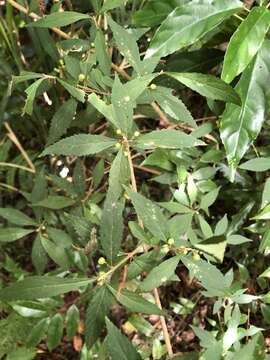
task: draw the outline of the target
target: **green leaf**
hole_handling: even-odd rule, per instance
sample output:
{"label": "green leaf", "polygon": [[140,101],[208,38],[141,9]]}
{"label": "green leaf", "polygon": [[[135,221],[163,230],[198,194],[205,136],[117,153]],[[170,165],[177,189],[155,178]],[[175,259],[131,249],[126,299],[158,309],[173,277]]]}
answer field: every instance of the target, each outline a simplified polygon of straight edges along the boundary
{"label": "green leaf", "polygon": [[106,319],[106,325],[108,333],[107,338],[106,345],[108,349],[108,351],[112,359],[113,360],[140,360],[142,359],[140,355],[139,354],[128,339],[128,338],[124,336],[116,326],[107,318]]}
{"label": "green leaf", "polygon": [[42,207],[55,210],[59,210],[64,208],[69,207],[75,204],[75,200],[69,198],[64,196],[59,195],[49,195],[48,197],[32,205],[35,207]]}
{"label": "green leaf", "polygon": [[[108,75],[109,77],[111,70],[111,60],[108,54],[104,35],[100,29],[98,29],[97,32],[95,40],[95,47],[97,60],[99,64],[100,69],[103,73],[104,75]],[[104,8],[104,6],[109,4],[108,0],[103,6]],[[122,1],[124,0],[119,0]]]}
{"label": "green leaf", "polygon": [[25,91],[27,95],[27,97],[24,108],[23,109],[23,114],[25,114],[32,115],[33,109],[33,105],[36,94],[37,91],[40,85],[43,81],[43,80],[47,78],[43,77],[42,77],[29,86]]}
{"label": "green leaf", "polygon": [[213,265],[203,260],[194,260],[189,256],[187,257],[181,256],[181,260],[188,269],[190,273],[191,278],[196,277],[201,283],[204,288],[208,290],[209,296],[223,296],[226,292],[230,285],[227,283],[226,279],[220,271]]}
{"label": "green leaf", "polygon": [[196,123],[193,118],[191,114],[182,101],[175,96],[171,95],[171,90],[166,88],[160,87],[158,87],[154,93],[153,95],[155,100],[164,112],[166,113],[175,120],[177,120],[173,122],[183,122],[188,124],[194,127],[197,127]]}
{"label": "green leaf", "polygon": [[26,342],[27,346],[37,346],[42,339],[48,327],[49,321],[48,317],[44,319],[40,320],[33,328],[27,338]]}
{"label": "green leaf", "polygon": [[11,208],[5,207],[7,208],[0,208],[0,217],[2,217],[7,220],[7,221],[20,226],[35,226],[38,224],[28,216],[21,211],[17,209]]}
{"label": "green leaf", "polygon": [[18,347],[18,348],[14,350],[7,354],[7,355],[5,358],[5,360],[32,360],[36,358],[36,353],[37,353],[36,349],[32,349],[24,347]]}
{"label": "green leaf", "polygon": [[135,13],[133,17],[133,22],[138,26],[147,26],[152,27],[156,25],[160,25],[160,24],[175,8],[188,2],[188,0],[149,0],[143,8]]}
{"label": "green leaf", "polygon": [[66,315],[66,330],[68,338],[70,339],[76,335],[79,325],[80,318],[80,314],[78,309],[76,305],[74,304],[69,307],[69,308]]}
{"label": "green leaf", "polygon": [[264,342],[263,337],[261,333],[259,333],[252,337],[251,341],[245,345],[233,355],[232,360],[237,360],[241,359],[250,360],[256,359],[257,360],[262,360],[265,358],[263,353],[264,347]]}
{"label": "green leaf", "polygon": [[86,95],[84,91],[75,87],[72,85],[71,85],[65,81],[61,80],[62,79],[57,78],[57,80],[70,94],[72,96],[79,101],[83,103],[85,102],[85,95]]}
{"label": "green leaf", "polygon": [[227,243],[231,245],[239,245],[245,243],[253,241],[241,235],[235,234],[232,235],[228,236],[227,239]]}
{"label": "green leaf", "polygon": [[268,83],[264,80],[270,76],[270,43],[267,39],[263,44],[260,50],[254,59],[244,71],[236,87],[236,91],[240,96],[242,103],[241,107],[231,104],[227,104],[226,108],[221,120],[220,127],[221,136],[226,152],[229,164],[233,172],[251,144],[257,137],[267,114],[269,99]]}
{"label": "green leaf", "polygon": [[266,179],[264,186],[262,197],[262,203],[261,207],[263,207],[269,203],[270,203],[270,178]]}
{"label": "green leaf", "polygon": [[148,251],[148,252],[134,258],[132,262],[128,265],[128,272],[127,279],[131,280],[132,279],[133,279],[143,272],[148,272],[153,268],[158,265],[161,259],[163,258],[164,254],[157,250],[151,250],[153,251]]}
{"label": "green leaf", "polygon": [[85,337],[87,346],[90,348],[92,347],[98,338],[103,327],[105,322],[105,317],[109,311],[110,306],[114,301],[112,294],[106,286],[102,286],[96,290],[93,297],[88,305],[86,312],[85,331]]}
{"label": "green leaf", "polygon": [[58,142],[46,148],[41,155],[42,156],[49,155],[47,154],[68,155],[81,156],[88,155],[92,155],[107,149],[113,146],[117,142],[113,139],[111,139],[102,135],[78,134],[80,135],[74,135],[61,140]]}
{"label": "green leaf", "polygon": [[192,147],[197,144],[198,144],[198,140],[194,137],[192,135],[188,135],[178,130],[172,129],[164,129],[162,130],[156,130],[140,136],[136,141],[134,145],[142,149],[166,148],[171,149],[180,149],[185,148]]}
{"label": "green leaf", "polygon": [[32,262],[38,274],[42,274],[44,271],[48,262],[48,260],[46,252],[43,247],[41,243],[41,235],[39,232],[33,243],[32,248],[31,256]]}
{"label": "green leaf", "polygon": [[95,279],[83,278],[79,278],[75,279],[69,278],[62,278],[54,276],[32,276],[26,278],[0,290],[0,300],[3,301],[26,300],[45,298],[65,293],[70,291],[74,291],[86,286]]}
{"label": "green leaf", "polygon": [[221,77],[225,82],[229,83],[246,68],[261,47],[270,24],[270,11],[263,7],[253,7],[247,17],[240,25],[231,38],[225,55]]}
{"label": "green leaf", "polygon": [[222,236],[214,236],[203,241],[199,243],[195,244],[195,247],[200,250],[201,250],[207,254],[211,255],[221,263],[223,262],[225,252],[227,243],[225,237],[221,235]]}
{"label": "green leaf", "polygon": [[19,228],[13,227],[15,228],[10,227],[8,228],[0,228],[0,243],[3,242],[12,242],[17,240],[35,231],[35,229],[27,229]]}
{"label": "green leaf", "polygon": [[157,56],[163,57],[194,43],[216,27],[223,21],[239,10],[242,6],[241,2],[237,0],[226,1],[220,0],[215,0],[211,2],[199,3],[195,0],[178,7],[165,19],[155,34],[146,53],[146,58]]}
{"label": "green leaf", "polygon": [[137,73],[140,74],[141,67],[141,63],[139,51],[136,41],[136,38],[126,30],[115,22],[110,18],[108,18],[108,22],[111,29],[118,48],[121,53],[126,59],[134,68]]}
{"label": "green leaf", "polygon": [[111,105],[112,104],[108,105],[102,100],[94,93],[92,93],[92,94],[88,96],[88,102],[103,115],[104,115],[104,117],[112,123],[115,127],[120,128],[120,125],[117,118],[116,120],[116,118],[113,106]]}
{"label": "green leaf", "polygon": [[144,279],[140,285],[140,290],[143,292],[148,292],[162,285],[166,282],[170,280],[170,279],[174,274],[176,268],[180,260],[180,256],[176,256],[164,261],[159,265],[151,270],[147,277]]}
{"label": "green leaf", "polygon": [[[141,296],[131,291],[124,289],[122,289],[118,298],[117,299],[120,303],[130,311],[133,312],[137,312],[151,315],[152,314],[161,315],[165,316],[165,313],[161,310],[154,304],[146,300]],[[114,296],[117,297],[117,291],[113,288],[110,286],[108,286],[110,291],[111,291]]]}
{"label": "green leaf", "polygon": [[62,315],[58,314],[55,314],[52,318],[49,324],[48,328],[46,344],[49,350],[50,351],[51,351],[59,345],[61,341],[63,335],[64,323]]}
{"label": "green leaf", "polygon": [[119,251],[121,245],[123,233],[123,218],[122,214],[124,209],[124,200],[117,201],[111,196],[109,192],[105,201],[103,210],[102,215],[100,227],[100,243],[109,264],[113,264],[115,261]]}
{"label": "green leaf", "polygon": [[55,142],[61,138],[61,136],[65,134],[71,123],[76,113],[77,103],[73,98],[71,98],[62,105],[61,106],[54,115],[51,121],[48,138],[47,145],[49,145]]}
{"label": "green leaf", "polygon": [[262,172],[266,171],[270,169],[270,158],[259,157],[261,158],[257,158],[249,160],[243,163],[239,166],[240,169],[252,171],[257,172]]}
{"label": "green leaf", "polygon": [[101,9],[101,12],[105,12],[116,8],[122,6],[124,6],[126,4],[127,0],[107,0],[103,5]]}
{"label": "green leaf", "polygon": [[232,87],[213,75],[208,75],[197,73],[176,73],[168,72],[166,74],[173,78],[182,83],[186,86],[197,92],[203,96],[213,100],[220,100],[226,102],[230,102],[238,105],[242,104],[239,96]]}
{"label": "green leaf", "polygon": [[21,71],[19,76],[12,76],[12,77],[10,85],[10,93],[11,93],[14,87],[18,84],[22,82],[26,82],[27,81],[44,77],[44,75],[39,73],[25,71]]}
{"label": "green leaf", "polygon": [[43,247],[51,259],[62,268],[64,269],[68,269],[70,264],[70,262],[65,248],[61,246],[57,245],[56,245],[51,241],[42,236],[41,237],[41,243]]}
{"label": "green leaf", "polygon": [[262,220],[269,220],[270,218],[270,204],[268,205],[267,205],[261,212],[251,219]]}
{"label": "green leaf", "polygon": [[202,196],[200,204],[200,208],[204,210],[208,213],[208,209],[215,201],[219,193],[220,189],[220,187],[211,191],[205,195]]}
{"label": "green leaf", "polygon": [[126,191],[132,202],[135,208],[136,212],[138,216],[141,220],[146,228],[156,237],[161,240],[166,242],[167,238],[167,221],[162,212],[160,208],[150,200],[147,199],[143,196],[137,193],[131,191],[129,188],[125,187]]}
{"label": "green leaf", "polygon": [[72,11],[65,11],[63,12],[55,12],[48,15],[47,15],[41,19],[34,22],[28,24],[27,26],[30,27],[40,27],[49,28],[66,26],[81,20],[88,19],[90,22],[90,18],[89,15],[76,12]]}

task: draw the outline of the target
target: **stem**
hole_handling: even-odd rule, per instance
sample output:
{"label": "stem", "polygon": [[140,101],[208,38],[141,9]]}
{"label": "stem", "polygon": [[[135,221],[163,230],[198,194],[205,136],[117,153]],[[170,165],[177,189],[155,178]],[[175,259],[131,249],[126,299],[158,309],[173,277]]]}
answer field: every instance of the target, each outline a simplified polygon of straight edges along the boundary
{"label": "stem", "polygon": [[29,166],[33,173],[37,172],[34,165],[27,153],[24,149],[17,137],[13,131],[10,126],[6,121],[4,124],[8,132],[8,134],[7,134],[9,138],[16,146],[21,153],[22,156],[25,160]]}
{"label": "stem", "polygon": [[[29,13],[28,9],[27,9],[23,6],[17,3],[16,1],[12,0],[8,0],[6,1],[16,9],[21,12],[33,19],[36,20],[42,19],[41,18],[41,17],[35,13],[33,12],[31,12]],[[61,30],[57,28],[52,28],[52,32],[53,31],[60,36],[66,39],[70,39],[72,37]]]}
{"label": "stem", "polygon": [[0,168],[1,166],[5,167],[9,167],[16,168],[27,171],[32,173],[36,173],[35,172],[33,169],[20,165],[11,163],[1,162],[0,163]]}
{"label": "stem", "polygon": [[[129,143],[127,138],[125,136],[123,144],[124,143],[126,148],[128,161],[130,169],[131,183],[133,192],[137,192],[137,188],[136,179],[134,171],[134,168],[131,155]],[[169,357],[173,357],[173,352],[169,334],[165,318],[163,316],[159,316],[160,320],[164,339]],[[153,291],[154,297],[157,305],[162,311],[162,307],[158,291],[159,290],[155,288]],[[138,218],[139,225],[143,230],[144,226],[142,220]]]}

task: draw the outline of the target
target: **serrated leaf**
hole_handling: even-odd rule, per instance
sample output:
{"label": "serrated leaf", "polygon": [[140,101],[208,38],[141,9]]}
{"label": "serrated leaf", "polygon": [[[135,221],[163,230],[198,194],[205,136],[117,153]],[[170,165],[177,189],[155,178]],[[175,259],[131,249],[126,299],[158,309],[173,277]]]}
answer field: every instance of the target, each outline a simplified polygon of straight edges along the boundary
{"label": "serrated leaf", "polygon": [[100,228],[100,242],[105,255],[109,264],[113,264],[115,261],[119,251],[121,245],[123,233],[123,218],[124,202],[123,200],[119,201],[116,200],[108,193],[107,197],[104,204],[101,221]]}
{"label": "serrated leaf", "polygon": [[45,334],[46,331],[48,327],[49,321],[48,317],[44,319],[40,320],[33,328],[30,333],[27,337],[26,344],[27,342],[27,346],[37,346]]}
{"label": "serrated leaf", "polygon": [[143,272],[148,272],[153,268],[158,265],[161,259],[163,258],[164,254],[163,254],[157,250],[151,250],[153,251],[148,251],[148,252],[134,258],[132,262],[128,265],[128,272],[127,279],[131,280],[132,279],[133,279]]}
{"label": "serrated leaf", "polygon": [[84,91],[80,89],[79,89],[63,80],[57,78],[57,80],[74,98],[83,103],[85,102],[85,95],[86,95]]}
{"label": "serrated leaf", "polygon": [[32,115],[33,109],[34,100],[36,95],[36,93],[40,85],[40,84],[47,78],[43,77],[37,80],[26,89],[25,91],[27,95],[27,97],[24,108],[23,109],[23,114],[25,114]]}
{"label": "serrated leaf", "polygon": [[0,217],[2,217],[7,220],[7,221],[20,226],[35,226],[38,224],[33,220],[28,216],[21,211],[19,210],[14,208],[10,208],[6,207],[7,208],[0,208]]}
{"label": "serrated leaf", "polygon": [[4,243],[11,242],[15,241],[35,231],[35,229],[26,229],[15,227],[11,227],[7,228],[0,228],[0,243]]}
{"label": "serrated leaf", "polygon": [[85,278],[79,278],[75,279],[69,278],[62,278],[54,276],[32,276],[26,278],[0,290],[0,301],[27,300],[45,298],[54,296],[68,292],[77,290],[82,287],[84,287],[94,281],[93,279]]}
{"label": "serrated leaf", "polygon": [[158,56],[163,57],[194,43],[217,26],[223,21],[239,10],[242,6],[241,2],[237,0],[228,1],[219,0],[215,0],[210,3],[198,3],[197,1],[193,1],[178,7],[172,12],[168,16],[163,22],[155,34],[146,53],[146,57]]}
{"label": "serrated leaf", "polygon": [[60,344],[63,333],[64,325],[63,317],[59,314],[55,314],[50,321],[48,328],[46,343],[46,344],[48,348],[50,352]]}
{"label": "serrated leaf", "polygon": [[93,297],[88,305],[86,312],[85,331],[85,337],[87,346],[90,348],[94,345],[100,334],[105,323],[105,317],[109,311],[109,309],[114,300],[112,295],[106,286],[104,286],[97,289]]}
{"label": "serrated leaf", "polygon": [[75,200],[69,198],[64,196],[58,195],[49,195],[48,197],[32,205],[35,207],[42,207],[55,210],[59,210],[64,208],[69,207],[75,204]]}
{"label": "serrated leaf", "polygon": [[54,243],[43,236],[41,236],[41,243],[44,249],[51,259],[62,268],[64,269],[68,269],[70,264],[70,262],[65,248],[61,246],[57,245],[54,244]]}
{"label": "serrated leaf", "polygon": [[157,130],[153,131],[141,136],[136,140],[135,145],[140,148],[145,149],[163,148],[172,149],[180,149],[184,148],[193,147],[197,143],[197,139],[191,135],[188,135],[178,130],[172,129],[165,129],[163,130]]}
{"label": "serrated leaf", "polygon": [[105,12],[116,8],[122,6],[126,4],[127,0],[107,0],[103,5],[101,9],[101,12]]}
{"label": "serrated leaf", "polygon": [[166,74],[173,78],[182,83],[186,86],[197,92],[201,95],[213,100],[220,100],[226,102],[230,102],[240,106],[241,101],[239,96],[233,88],[220,79],[212,75],[208,75],[197,73],[176,73],[168,72]]}
{"label": "serrated leaf", "polygon": [[143,292],[148,292],[155,288],[156,288],[164,284],[165,282],[170,280],[170,279],[174,274],[176,268],[180,260],[180,256],[176,256],[164,261],[159,265],[151,270],[147,277],[144,279],[140,285],[140,290]]}
{"label": "serrated leaf", "polygon": [[79,310],[75,304],[74,304],[69,307],[69,308],[66,315],[66,330],[68,338],[70,339],[74,336],[76,335],[78,329],[80,318]]}
{"label": "serrated leaf", "polygon": [[270,11],[263,7],[253,7],[247,17],[239,26],[231,38],[225,55],[221,77],[225,82],[229,83],[244,70],[259,50],[263,42],[270,25]]}
{"label": "serrated leaf", "polygon": [[223,262],[225,252],[227,244],[225,236],[220,235],[222,236],[214,236],[203,241],[199,243],[195,244],[195,247],[200,250],[201,250],[207,254],[211,255],[221,263]]}
{"label": "serrated leaf", "polygon": [[92,155],[107,149],[113,146],[117,142],[113,139],[111,139],[102,135],[78,134],[80,135],[74,135],[70,137],[64,139],[46,148],[41,155],[42,156],[49,155],[47,154],[68,155],[81,156],[88,155]]}
{"label": "serrated leaf", "polygon": [[71,98],[62,105],[61,106],[54,115],[51,121],[48,138],[47,145],[50,145],[60,139],[62,135],[64,135],[69,127],[71,123],[76,112],[77,104],[77,102],[72,98]]}
{"label": "serrated leaf", "polygon": [[116,326],[107,318],[106,319],[106,325],[108,333],[107,338],[106,345],[108,349],[108,351],[112,359],[113,360],[140,360],[142,359],[138,352],[136,350],[128,339],[128,338],[124,336]]}
{"label": "serrated leaf", "polygon": [[[270,74],[270,43],[267,39],[263,44],[260,50],[252,62],[248,66],[243,73],[240,80],[236,86],[236,90],[240,96],[242,103],[241,107],[232,104],[228,104],[222,117],[220,125],[221,136],[226,152],[229,164],[234,172],[239,162],[246,152],[251,144],[257,137],[264,121],[267,115],[267,110],[269,106],[269,91],[267,82],[265,80]],[[233,173],[231,177],[233,180]]]}
{"label": "serrated leaf", "polygon": [[[100,29],[98,29],[97,32],[95,40],[95,45],[97,61],[99,64],[100,68],[104,75],[110,75],[111,67],[111,60],[108,54],[104,35]],[[108,0],[103,6],[104,8],[104,6],[109,4]],[[122,1],[123,3],[123,0],[119,0]]]}
{"label": "serrated leaf", "polygon": [[39,232],[33,243],[32,248],[31,256],[32,262],[38,274],[42,274],[44,271],[48,262],[48,260],[46,252],[43,247],[41,243],[41,236]]}
{"label": "serrated leaf", "polygon": [[258,172],[262,172],[266,171],[270,169],[270,158],[260,157],[261,158],[257,158],[249,160],[243,163],[239,166],[240,169]]}
{"label": "serrated leaf", "polygon": [[138,216],[144,224],[145,227],[156,237],[160,240],[165,241],[167,240],[167,223],[166,219],[162,213],[161,209],[154,203],[150,200],[146,199],[145,197],[137,193],[133,192],[125,186],[126,191],[132,202],[135,208],[136,212]]}
{"label": "serrated leaf", "polygon": [[[161,315],[165,315],[164,311],[160,310],[156,305],[146,300],[141,296],[135,293],[125,289],[121,290],[117,299],[120,303],[130,311],[133,312],[137,312],[151,315],[152,314]],[[109,289],[116,298],[117,296],[117,290],[116,290],[110,286],[109,285]]]}
{"label": "serrated leaf", "polygon": [[182,101],[175,96],[171,94],[171,90],[166,88],[160,87],[159,86],[153,95],[155,100],[165,113],[166,113],[171,117],[178,122],[180,121],[188,124],[194,127],[197,127],[196,123],[193,118],[191,114]]}
{"label": "serrated leaf", "polygon": [[115,127],[120,128],[120,125],[117,118],[116,118],[114,110],[112,104],[108,105],[102,100],[94,93],[92,93],[92,94],[88,96],[88,102],[92,105],[108,120],[112,123]]}
{"label": "serrated leaf", "polygon": [[49,28],[66,26],[81,20],[87,19],[91,20],[90,19],[89,15],[76,12],[72,11],[65,11],[63,12],[55,12],[48,15],[47,15],[41,19],[34,22],[28,24],[27,26],[30,27],[40,27]]}
{"label": "serrated leaf", "polygon": [[149,0],[142,9],[136,12],[133,16],[133,22],[138,26],[147,26],[151,27],[160,24],[175,8],[188,2],[188,0]]}
{"label": "serrated leaf", "polygon": [[200,204],[200,208],[208,212],[208,208],[214,203],[219,193],[220,189],[220,187],[217,188],[209,192],[205,195],[202,196]]}
{"label": "serrated leaf", "polygon": [[268,205],[261,211],[255,216],[251,219],[262,220],[266,220],[270,219],[270,204]]}
{"label": "serrated leaf", "polygon": [[108,22],[111,29],[112,29],[114,38],[116,42],[117,46],[119,50],[126,59],[134,68],[138,74],[140,73],[141,65],[139,50],[136,42],[136,38],[126,30],[110,18],[108,18]]}
{"label": "serrated leaf", "polygon": [[196,277],[200,282],[205,289],[207,289],[210,296],[223,296],[229,288],[229,284],[227,283],[226,279],[220,271],[213,265],[203,260],[193,260],[190,256],[188,257],[181,256],[181,260],[188,269],[190,273],[191,278]]}

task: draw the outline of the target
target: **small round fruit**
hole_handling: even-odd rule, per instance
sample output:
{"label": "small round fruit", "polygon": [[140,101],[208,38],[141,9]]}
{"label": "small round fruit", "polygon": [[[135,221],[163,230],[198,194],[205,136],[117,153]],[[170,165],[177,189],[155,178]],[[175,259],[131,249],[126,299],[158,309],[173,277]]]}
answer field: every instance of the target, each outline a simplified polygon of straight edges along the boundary
{"label": "small round fruit", "polygon": [[198,253],[195,253],[193,254],[193,258],[195,261],[199,261],[201,257],[200,256]]}
{"label": "small round fruit", "polygon": [[121,147],[121,143],[117,142],[115,145],[115,147],[118,151]]}
{"label": "small round fruit", "polygon": [[83,82],[85,79],[85,75],[82,73],[80,73],[78,78],[79,82]]}
{"label": "small round fruit", "polygon": [[151,84],[150,86],[150,90],[156,90],[157,89],[157,85],[155,84]]}
{"label": "small round fruit", "polygon": [[174,245],[174,241],[175,242],[173,238],[169,238],[167,242],[169,246],[170,244],[170,246]]}
{"label": "small round fruit", "polygon": [[106,263],[106,261],[104,257],[100,257],[98,260],[98,264],[101,265],[107,264]]}
{"label": "small round fruit", "polygon": [[122,135],[122,133],[121,129],[117,129],[116,132],[117,135]]}
{"label": "small round fruit", "polygon": [[140,132],[139,131],[135,131],[134,133],[134,137],[138,137],[140,134]]}

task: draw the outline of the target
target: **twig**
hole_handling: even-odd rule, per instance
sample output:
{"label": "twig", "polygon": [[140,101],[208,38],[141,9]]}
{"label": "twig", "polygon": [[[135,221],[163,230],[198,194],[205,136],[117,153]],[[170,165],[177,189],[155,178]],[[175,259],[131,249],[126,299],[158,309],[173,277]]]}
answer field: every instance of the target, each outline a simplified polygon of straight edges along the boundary
{"label": "twig", "polygon": [[[42,18],[34,12],[30,12],[23,6],[17,3],[16,1],[12,0],[8,0],[6,1],[16,9],[21,12],[35,20],[38,20]],[[60,36],[66,39],[71,39],[71,36],[59,29],[54,27],[52,30],[53,31]]]}
{"label": "twig", "polygon": [[[130,169],[131,183],[133,192],[137,192],[137,187],[133,164],[130,150],[129,143],[126,137],[124,137],[124,144],[126,148],[128,161]],[[173,357],[173,352],[169,334],[165,318],[162,316],[160,316],[160,320],[162,328],[164,340],[167,348],[167,350],[169,357]],[[157,306],[162,310],[162,307],[157,289],[154,289],[153,292]],[[138,217],[139,226],[144,229],[143,221],[139,218]]]}
{"label": "twig", "polygon": [[16,168],[27,171],[32,173],[36,173],[35,172],[33,169],[20,165],[11,163],[1,162],[0,163],[0,168],[1,166],[4,167],[9,167]]}
{"label": "twig", "polygon": [[162,173],[157,170],[152,169],[142,166],[137,165],[133,165],[134,168],[150,173],[155,175],[159,175]]}
{"label": "twig", "polygon": [[8,132],[7,136],[8,136],[10,140],[14,143],[21,153],[23,157],[29,166],[33,173],[37,172],[33,163],[27,153],[22,146],[20,142],[15,134],[8,123],[6,121],[4,124]]}

